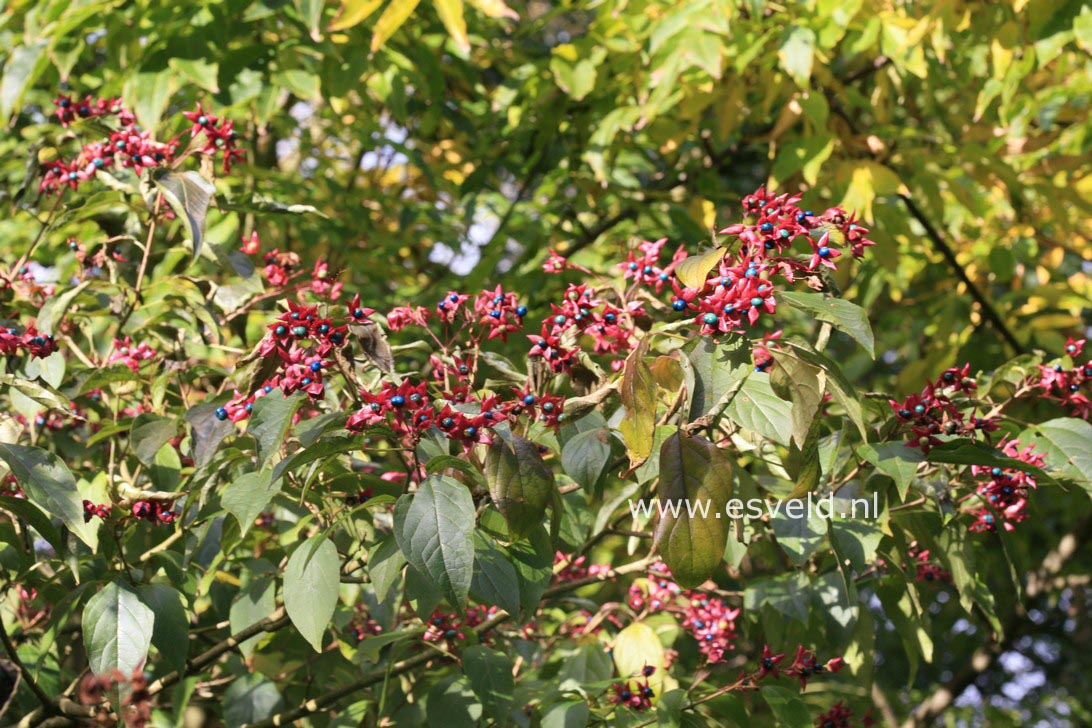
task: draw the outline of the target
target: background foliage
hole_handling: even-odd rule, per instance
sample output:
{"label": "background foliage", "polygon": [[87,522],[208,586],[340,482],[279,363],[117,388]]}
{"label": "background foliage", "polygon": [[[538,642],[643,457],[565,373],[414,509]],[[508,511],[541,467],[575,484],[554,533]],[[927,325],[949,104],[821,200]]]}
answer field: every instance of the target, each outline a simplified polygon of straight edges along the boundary
{"label": "background foliage", "polygon": [[[215,181],[218,206],[209,211],[202,259],[191,263],[178,227],[152,259],[144,300],[135,298],[133,265],[111,276],[112,287],[84,300],[80,332],[96,338],[102,356],[115,333],[148,337],[193,375],[182,384],[146,377],[150,414],[172,418],[171,435],[184,430],[181,407],[230,388],[225,377],[261,336],[270,316],[232,314],[244,300],[261,300],[260,282],[242,282],[222,255],[255,229],[266,248],[297,252],[307,269],[318,259],[375,309],[435,301],[452,289],[472,294],[502,282],[538,313],[560,298],[564,281],[541,270],[551,249],[604,273],[625,258],[632,240],[666,237],[695,251],[735,217],[740,199],[760,185],[859,211],[877,243],[865,260],[836,274],[844,297],[869,310],[877,359],[839,334],[826,349],[858,390],[904,396],[957,363],[988,373],[1015,356],[1043,352],[1049,361],[1089,326],[1090,131],[1092,12],[1078,0],[764,3],[689,2],[503,3],[492,0],[231,2],[13,2],[1,15],[0,168],[8,211],[0,222],[5,268],[30,250],[52,203],[24,181],[70,141],[50,117],[57,92],[125,97],[143,128],[182,131],[177,114],[200,102],[236,123],[248,161]],[[958,689],[945,714],[969,722],[1088,722],[1089,632],[1086,541],[1076,538],[1062,567],[1043,573],[1067,533],[1088,535],[1088,496],[1071,481],[1038,499],[1016,535],[942,547],[948,560],[969,553],[992,607],[918,590],[913,581],[871,594],[850,637],[807,615],[788,626],[745,575],[732,585],[749,592],[744,615],[768,641],[822,641],[825,651],[857,650],[850,699],[888,705],[883,717],[905,720],[945,685]],[[294,611],[281,579],[327,580],[342,559],[292,526],[261,547],[252,532],[221,539],[194,530],[178,542],[178,565],[201,564],[186,576],[185,611],[168,620],[178,632],[209,629],[218,640],[268,616],[279,603]],[[307,642],[330,644],[323,612],[316,605],[314,625],[247,644],[225,669],[245,676],[228,685],[223,719],[239,725],[414,657],[373,650],[315,660]],[[54,604],[48,628],[17,646],[51,696],[79,675],[65,662],[86,640],[69,636],[90,609],[140,610],[156,598],[110,580],[103,562],[76,587],[76,563],[50,584],[35,582],[34,552],[8,528],[3,553],[7,592],[35,583]],[[40,263],[64,266],[65,242],[144,234],[147,214],[118,204],[119,192],[99,189],[73,196],[38,248]],[[490,701],[436,667],[422,677],[344,699],[345,721],[407,710],[401,721],[421,720],[402,693],[449,711]],[[116,458],[109,436],[81,442],[59,434],[49,446],[87,483]],[[584,533],[596,560],[620,566],[648,548],[622,536]],[[78,364],[52,384],[68,396],[93,389]],[[462,657],[472,684],[496,657],[487,647]],[[123,548],[138,555],[166,533],[128,530]],[[252,449],[260,464],[279,459],[284,430]],[[133,466],[163,467],[155,434],[145,457],[125,451]],[[184,575],[165,566],[138,588],[154,589]],[[1020,413],[1030,423],[1062,415],[1043,402]],[[153,678],[185,665],[160,648]],[[17,716],[38,705],[25,683],[14,697]],[[331,608],[341,628],[352,618],[348,595]],[[33,417],[37,408],[9,394],[12,410]],[[412,347],[397,364],[407,372],[421,363]],[[140,246],[121,240],[121,255],[139,261]],[[183,333],[216,330],[203,346]],[[17,310],[33,317],[38,305],[24,299]],[[519,335],[502,351],[526,353]],[[169,636],[143,635],[144,650]],[[10,625],[13,595],[1,608]],[[781,563],[779,574],[804,573]]]}

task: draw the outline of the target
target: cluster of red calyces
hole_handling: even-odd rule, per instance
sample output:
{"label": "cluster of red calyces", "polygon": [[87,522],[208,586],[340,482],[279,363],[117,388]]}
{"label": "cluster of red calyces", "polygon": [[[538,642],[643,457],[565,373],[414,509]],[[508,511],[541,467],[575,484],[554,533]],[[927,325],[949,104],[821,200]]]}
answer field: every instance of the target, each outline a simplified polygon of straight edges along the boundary
{"label": "cluster of red calyces", "polygon": [[920,550],[913,544],[908,550],[908,555],[913,559],[916,569],[916,582],[939,582],[950,583],[952,579],[950,572],[932,561],[929,549]]}
{"label": "cluster of red calyces", "polygon": [[977,432],[990,432],[999,428],[993,417],[985,415],[978,416],[977,410],[978,402],[972,397],[977,388],[975,380],[969,376],[970,365],[966,364],[961,368],[954,367],[947,370],[934,382],[929,382],[920,394],[912,394],[901,402],[889,400],[901,426],[911,432],[906,443],[926,453],[942,442],[940,436],[961,436],[974,437]]}
{"label": "cluster of red calyces", "polygon": [[[132,518],[154,524],[170,524],[175,522],[178,516],[173,510],[173,502],[161,502],[157,500],[139,500],[130,505],[129,514]],[[87,499],[83,500],[84,521],[89,522],[94,518],[107,519],[111,513],[111,507],[106,504],[96,504]]]}
{"label": "cluster of red calyces", "polygon": [[35,326],[31,325],[21,331],[18,327],[11,326],[0,329],[0,355],[7,356],[15,354],[21,351],[26,351],[33,358],[42,358],[47,357],[57,350],[57,345],[53,336],[40,333]]}
{"label": "cluster of red calyces", "polygon": [[[145,169],[172,166],[178,159],[178,136],[162,143],[153,139],[150,132],[139,128],[134,114],[124,106],[120,98],[74,100],[68,96],[63,95],[55,99],[56,115],[64,127],[79,119],[97,117],[116,117],[117,126],[104,138],[85,144],[76,156],[70,160],[56,159],[44,163],[40,191],[59,193],[66,189],[77,189],[81,183],[94,177],[99,170],[108,170],[116,165],[132,169],[138,174]],[[192,123],[191,139],[201,135],[201,140],[192,147],[193,152],[209,156],[221,154],[224,172],[229,172],[232,164],[243,156],[244,150],[237,147],[233,122],[222,120],[209,114],[199,105],[197,111],[182,113]]]}
{"label": "cluster of red calyces", "polygon": [[[840,701],[829,710],[819,715],[815,724],[816,728],[850,728],[854,713]],[[872,708],[861,718],[860,727],[868,728],[877,724],[877,720],[872,717]]]}
{"label": "cluster of red calyces", "polygon": [[[861,258],[865,248],[875,244],[867,237],[868,230],[857,223],[855,216],[837,207],[828,209],[819,215],[798,208],[800,196],[776,195],[761,189],[742,200],[747,221],[724,228],[720,233],[737,237],[739,246],[725,255],[699,288],[683,287],[678,280],[671,281],[674,293],[673,310],[690,312],[704,334],[738,332],[756,325],[763,314],[774,314],[777,306],[774,277],[778,276],[790,284],[799,276],[813,275],[821,268],[836,269],[836,261],[844,252],[837,247],[848,248],[854,257]],[[807,253],[794,253],[793,248],[802,240],[806,243]]]}
{"label": "cluster of red calyces", "polygon": [[638,712],[642,712],[652,707],[651,701],[655,696],[655,690],[650,686],[648,678],[655,674],[655,666],[645,666],[642,671],[643,682],[638,678],[630,679],[614,683],[611,688],[613,694],[609,699],[611,703],[627,707]]}
{"label": "cluster of red calyces", "polygon": [[470,605],[465,612],[465,619],[454,613],[447,613],[436,609],[426,623],[426,630],[422,638],[428,642],[436,642],[445,641],[450,645],[466,639],[468,631],[473,630],[481,625],[498,612],[497,606],[486,607],[478,605]]}
{"label": "cluster of red calyces", "polygon": [[[121,723],[129,728],[143,728],[151,723],[152,697],[148,690],[148,681],[143,671],[139,668],[127,677],[116,669],[110,674],[98,676],[88,672],[81,680],[77,693],[79,701],[82,705],[95,706],[103,704],[111,695],[119,694],[123,696],[118,717]],[[99,720],[105,723],[106,716],[102,715]]]}
{"label": "cluster of red calyces", "polygon": [[157,352],[146,343],[142,342],[134,347],[130,337],[126,336],[123,340],[115,339],[113,352],[107,360],[107,364],[122,363],[134,372],[138,371],[141,362],[155,357]]}
{"label": "cluster of red calyces", "polygon": [[[1033,476],[1023,470],[998,467],[972,466],[972,475],[982,479],[975,491],[981,497],[982,505],[974,511],[976,521],[969,527],[972,532],[995,532],[999,522],[1006,531],[1014,530],[1014,524],[1027,519],[1026,509],[1028,490],[1036,488],[1037,484]],[[1043,455],[1033,452],[1034,446],[1020,448],[1020,440],[1006,440],[998,444],[1004,455],[1038,468],[1046,464]]]}
{"label": "cluster of red calyces", "polygon": [[574,558],[571,554],[567,555],[560,551],[555,552],[553,582],[557,584],[566,583],[591,577],[601,576],[610,572],[610,566],[606,564],[587,563],[587,557],[583,555]]}
{"label": "cluster of red calyces", "polygon": [[1083,363],[1077,363],[1081,360],[1086,340],[1069,338],[1065,347],[1065,359],[1051,366],[1041,366],[1039,379],[1035,387],[1043,391],[1042,397],[1060,402],[1069,409],[1072,416],[1088,420],[1092,414],[1092,401],[1089,397],[1092,392],[1092,360],[1085,355]]}
{"label": "cluster of red calyces", "polygon": [[701,590],[684,590],[671,579],[670,569],[661,562],[656,562],[650,569],[647,579],[635,581],[629,590],[628,605],[636,611],[648,610],[649,612],[668,611],[678,614],[682,617],[682,625],[698,643],[699,649],[710,664],[722,661],[728,651],[734,647],[734,642],[737,637],[736,622],[740,614],[740,609],[731,607],[721,599]]}
{"label": "cluster of red calyces", "polygon": [[528,356],[542,358],[554,373],[569,372],[581,349],[579,339],[583,336],[591,337],[594,354],[611,356],[611,365],[616,371],[623,366],[624,355],[636,346],[634,318],[644,315],[643,303],[636,301],[629,302],[620,307],[597,297],[595,289],[587,286],[570,284],[560,304],[551,304],[552,315],[542,323],[540,334],[527,336],[533,344]]}
{"label": "cluster of red calyces", "polygon": [[626,280],[631,280],[637,285],[653,289],[658,295],[670,281],[676,265],[688,255],[683,246],[679,247],[666,265],[660,266],[663,249],[667,241],[666,237],[653,242],[644,241],[639,244],[636,251],[630,250],[626,260],[618,265]]}
{"label": "cluster of red calyces", "polygon": [[840,671],[844,665],[843,659],[839,657],[821,662],[812,650],[806,649],[803,645],[799,645],[793,660],[787,667],[783,667],[782,663],[786,655],[782,653],[775,654],[768,645],[764,645],[762,656],[760,660],[759,669],[754,676],[754,680],[761,680],[771,675],[777,680],[783,676],[798,679],[801,685],[801,689],[805,689],[809,680],[823,673],[835,673]]}

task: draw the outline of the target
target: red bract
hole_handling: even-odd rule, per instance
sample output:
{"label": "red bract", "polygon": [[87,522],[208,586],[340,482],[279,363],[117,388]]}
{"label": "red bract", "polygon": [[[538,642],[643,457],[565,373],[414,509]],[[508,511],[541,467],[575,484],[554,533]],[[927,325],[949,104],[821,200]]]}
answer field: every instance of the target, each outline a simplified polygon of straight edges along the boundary
{"label": "red bract", "polygon": [[817,717],[816,728],[849,728],[851,719],[853,715],[852,711],[839,701],[828,711]]}
{"label": "red bract", "polygon": [[642,712],[652,707],[651,699],[656,696],[647,679],[643,683],[638,681],[626,681],[613,684],[611,688],[613,694],[610,698],[611,703],[625,706],[638,712]]}
{"label": "red bract", "polygon": [[[981,466],[971,466],[972,475],[986,478],[975,490],[985,503],[976,513],[976,521],[969,527],[972,532],[994,532],[999,522],[1006,531],[1012,531],[1015,524],[1027,519],[1026,509],[1028,489],[1038,486],[1033,476],[1023,470]],[[1020,449],[1019,439],[1000,442],[999,447],[1005,455],[1038,468],[1045,466],[1045,460],[1042,455],[1034,452],[1034,445]]]}
{"label": "red bract", "polygon": [[126,336],[123,340],[114,339],[114,351],[107,360],[107,364],[121,363],[128,367],[134,372],[138,370],[141,362],[155,357],[156,351],[143,341],[138,346],[133,346],[130,337]]}
{"label": "red bract", "polygon": [[992,432],[1000,427],[993,417],[976,416],[978,401],[971,398],[977,387],[975,380],[969,377],[969,364],[962,367],[948,369],[934,382],[928,383],[919,395],[914,393],[901,402],[888,400],[900,423],[909,428],[911,435],[906,443],[927,453],[942,442],[941,436],[959,436],[975,437],[978,432]]}
{"label": "red bract", "polygon": [[1088,420],[1092,415],[1092,359],[1085,358],[1084,363],[1077,363],[1082,356],[1085,340],[1069,337],[1064,350],[1066,358],[1071,365],[1067,367],[1061,362],[1048,366],[1040,366],[1040,378],[1032,386],[1043,391],[1042,398],[1059,402],[1068,409],[1071,416]]}

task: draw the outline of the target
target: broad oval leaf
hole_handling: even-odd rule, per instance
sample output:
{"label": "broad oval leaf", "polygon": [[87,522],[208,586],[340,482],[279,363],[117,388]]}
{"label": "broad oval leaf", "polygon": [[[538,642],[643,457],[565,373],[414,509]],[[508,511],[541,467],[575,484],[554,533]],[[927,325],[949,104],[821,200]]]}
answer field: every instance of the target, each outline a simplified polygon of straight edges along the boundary
{"label": "broad oval leaf", "polygon": [[658,695],[663,682],[665,657],[663,644],[653,628],[643,622],[634,622],[622,630],[615,638],[612,654],[618,675],[624,679],[642,676],[645,667],[650,666],[656,668],[649,680],[650,684]]}
{"label": "broad oval leaf", "polygon": [[513,678],[514,662],[511,657],[500,651],[481,645],[474,645],[463,652],[463,665],[465,673],[472,689],[482,704],[486,716],[492,719],[498,725],[506,725],[509,711],[512,705],[515,687]]}
{"label": "broad oval leaf", "polygon": [[513,435],[508,442],[498,437],[490,446],[485,461],[485,474],[491,498],[498,511],[505,517],[511,539],[518,540],[543,522],[547,505],[551,502],[554,488],[554,478],[552,470],[544,461],[535,442]]}
{"label": "broad oval leaf", "polygon": [[396,540],[407,560],[420,574],[430,580],[451,605],[461,611],[466,603],[473,575],[475,510],[473,500],[466,486],[448,477],[432,476],[423,481],[415,494],[401,497],[395,509],[394,528]]}
{"label": "broad oval leaf", "polygon": [[723,559],[729,532],[729,519],[723,517],[732,491],[732,469],[727,457],[711,442],[699,436],[690,436],[678,431],[665,440],[660,453],[660,475],[657,492],[660,515],[655,534],[654,544],[678,583],[685,588],[696,587],[708,579]]}
{"label": "broad oval leaf", "polygon": [[161,655],[176,669],[184,669],[189,645],[189,622],[180,592],[165,584],[145,584],[137,588],[138,596],[142,603],[154,613],[154,622],[151,641]]}
{"label": "broad oval leaf", "polygon": [[83,612],[81,623],[84,634],[84,642],[90,669],[97,675],[110,675],[116,670],[127,676],[143,665],[147,656],[155,625],[156,615],[135,592],[119,580],[109,584],[88,600]]}
{"label": "broad oval leaf", "polygon": [[858,342],[868,352],[871,357],[875,359],[875,347],[874,336],[865,310],[859,306],[848,301],[815,293],[785,291],[778,294],[778,299],[812,314],[817,320],[829,323]]}
{"label": "broad oval leaf", "polygon": [[749,345],[743,337],[734,337],[730,340],[719,344],[709,337],[701,337],[686,344],[682,350],[685,355],[680,361],[683,367],[684,379],[690,398],[689,419],[694,420],[709,414],[741,385],[754,368]]}
{"label": "broad oval leaf", "polygon": [[278,451],[282,444],[296,412],[303,403],[305,397],[299,393],[294,393],[286,398],[279,388],[256,400],[247,427],[247,434],[256,439],[259,467],[264,466],[272,455]]}
{"label": "broad oval leaf", "polygon": [[287,613],[292,622],[317,652],[321,652],[323,634],[333,615],[337,600],[340,584],[340,560],[334,544],[324,535],[317,534],[298,546],[289,559],[284,576],[284,602]]}
{"label": "broad oval leaf", "polygon": [[599,427],[578,433],[569,439],[562,448],[561,461],[566,474],[585,488],[594,489],[602,477],[610,459],[610,434],[606,427]]}
{"label": "broad oval leaf", "polygon": [[281,478],[272,478],[269,470],[242,474],[224,488],[221,497],[221,503],[224,509],[235,516],[241,528],[241,532],[245,535],[256,519],[281,490]]}
{"label": "broad oval leaf", "polygon": [[434,0],[434,6],[441,20],[456,46],[464,54],[470,51],[470,46],[464,14],[463,0]]}
{"label": "broad oval leaf", "polygon": [[152,414],[142,414],[135,419],[130,433],[130,443],[138,459],[145,465],[152,465],[160,448],[177,434],[177,423],[172,419]]}
{"label": "broad oval leaf", "polygon": [[363,21],[382,5],[383,0],[342,0],[340,10],[334,22],[329,25],[328,30],[333,31],[345,30],[354,26]]}

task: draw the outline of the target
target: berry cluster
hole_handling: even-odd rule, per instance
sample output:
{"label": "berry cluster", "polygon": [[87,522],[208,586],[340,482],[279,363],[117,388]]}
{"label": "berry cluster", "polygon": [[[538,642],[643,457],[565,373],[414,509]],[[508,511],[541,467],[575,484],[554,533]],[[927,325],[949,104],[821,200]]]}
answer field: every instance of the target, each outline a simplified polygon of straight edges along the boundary
{"label": "berry cluster", "polygon": [[583,555],[574,558],[571,554],[567,555],[560,551],[556,551],[554,561],[554,571],[553,584],[561,584],[606,574],[610,572],[610,566],[606,564],[587,564],[587,557]]}
{"label": "berry cluster", "polygon": [[107,364],[122,363],[134,372],[138,371],[140,362],[154,358],[157,352],[146,343],[142,341],[138,346],[133,346],[130,337],[126,336],[123,340],[114,339],[114,351],[107,360]]}
{"label": "berry cluster", "polygon": [[86,97],[81,103],[63,95],[55,99],[55,114],[65,128],[78,118],[116,117],[117,125],[105,138],[85,144],[72,160],[54,159],[43,163],[43,176],[39,186],[40,192],[61,194],[66,188],[76,190],[81,183],[94,177],[99,170],[106,170],[116,165],[134,170],[138,175],[145,169],[171,166],[191,152],[208,156],[222,155],[222,167],[228,173],[233,163],[242,158],[244,151],[236,146],[237,136],[232,121],[225,121],[209,114],[199,105],[196,111],[182,113],[192,123],[191,140],[201,135],[201,139],[186,149],[182,156],[178,155],[179,142],[178,136],[165,142],[155,142],[149,131],[138,128],[135,115],[125,107],[119,98],[97,99]]}
{"label": "berry cluster", "polygon": [[[134,520],[142,520],[152,524],[163,524],[168,525],[174,523],[179,515],[173,511],[174,502],[162,502],[154,500],[139,500],[130,505],[129,514]],[[84,519],[85,523],[89,522],[94,518],[107,519],[111,514],[111,506],[104,504],[96,504],[87,499],[83,500]]]}
{"label": "berry cluster", "polygon": [[1035,387],[1044,391],[1043,398],[1058,401],[1068,408],[1072,416],[1088,420],[1092,414],[1092,400],[1088,397],[1092,389],[1092,360],[1086,356],[1083,363],[1077,364],[1082,355],[1085,339],[1076,340],[1069,337],[1065,347],[1065,355],[1071,365],[1068,369],[1061,363],[1057,363],[1052,366],[1041,366],[1039,379]]}
{"label": "berry cluster", "polygon": [[542,323],[540,334],[527,336],[533,345],[528,356],[542,358],[554,373],[569,372],[581,349],[579,338],[586,335],[591,338],[594,354],[611,356],[611,367],[617,371],[623,366],[625,356],[636,344],[634,337],[634,319],[644,315],[643,305],[640,301],[623,302],[618,306],[597,297],[596,290],[585,285],[570,284],[560,304],[551,304],[552,316]]}
{"label": "berry cluster", "polygon": [[9,356],[17,353],[21,350],[28,352],[32,358],[42,358],[47,357],[57,350],[57,345],[53,336],[40,333],[34,325],[30,325],[21,332],[17,327],[0,328],[0,356]]}
{"label": "berry cluster", "polygon": [[960,436],[973,437],[979,432],[990,432],[998,429],[998,425],[992,416],[977,416],[978,401],[972,398],[978,384],[969,375],[970,365],[966,364],[961,368],[954,367],[947,370],[934,382],[929,382],[920,394],[912,394],[901,402],[888,400],[901,426],[911,431],[906,444],[919,449],[926,454],[934,447],[942,443],[941,436]]}
{"label": "berry cluster", "polygon": [[639,612],[646,610],[651,613],[665,610],[682,616],[682,626],[698,643],[699,649],[710,664],[722,661],[729,650],[733,649],[736,638],[736,621],[740,614],[740,609],[728,606],[723,600],[700,590],[684,590],[670,579],[670,569],[660,561],[651,566],[648,578],[636,580],[630,587],[628,603],[631,608]]}
{"label": "berry cluster", "polygon": [[639,256],[633,249],[629,252],[626,260],[617,266],[623,270],[623,275],[626,280],[633,280],[635,284],[654,289],[656,294],[660,294],[665,286],[669,283],[677,264],[689,255],[683,246],[679,247],[668,264],[661,268],[660,261],[667,238],[663,238],[654,242],[644,241],[638,245]]}
{"label": "berry cluster", "polygon": [[655,666],[645,666],[642,671],[643,682],[637,679],[615,682],[611,687],[613,694],[609,699],[612,704],[622,705],[638,712],[642,712],[652,707],[651,699],[655,697],[655,693],[648,680],[655,672]]}
{"label": "berry cluster", "polygon": [[806,689],[807,682],[816,676],[826,672],[833,673],[839,672],[845,665],[841,657],[833,658],[821,663],[813,651],[799,644],[793,660],[788,667],[780,666],[786,655],[782,653],[774,654],[768,645],[764,645],[763,651],[758,672],[754,676],[756,680],[761,680],[771,675],[778,680],[782,675],[800,680],[801,690]]}
{"label": "berry cluster", "polygon": [[949,571],[932,562],[929,549],[920,550],[913,544],[908,550],[908,555],[913,559],[916,569],[916,575],[915,580],[919,582],[938,582],[951,583],[952,577]]}
{"label": "berry cluster", "polygon": [[480,605],[471,605],[466,608],[465,618],[461,618],[456,614],[435,610],[426,624],[426,630],[422,638],[427,642],[435,642],[446,641],[450,647],[467,638],[467,632],[480,626],[497,613],[498,609],[496,606],[485,607]]}
{"label": "berry cluster", "polygon": [[[729,226],[719,233],[737,237],[740,246],[725,255],[699,288],[683,287],[677,279],[672,281],[674,296],[672,307],[675,311],[692,313],[703,334],[739,332],[756,325],[762,314],[774,314],[777,306],[773,277],[778,276],[791,284],[800,275],[813,274],[821,268],[836,269],[836,260],[844,253],[837,246],[847,247],[854,257],[862,258],[865,248],[875,244],[866,237],[869,230],[857,224],[855,216],[837,207],[828,209],[818,216],[797,206],[800,196],[783,194],[776,196],[762,189],[743,199],[746,222]],[[811,255],[792,254],[792,247],[800,240],[805,241]]]}
{"label": "berry cluster", "polygon": [[[969,527],[972,532],[995,532],[999,522],[1006,531],[1014,530],[1014,524],[1024,521],[1027,517],[1026,511],[1028,490],[1038,486],[1033,476],[1022,470],[974,465],[970,468],[973,475],[982,479],[975,492],[981,497],[983,505],[975,511],[976,521]],[[1045,463],[1043,455],[1033,452],[1034,446],[1020,448],[1019,440],[1005,440],[998,445],[1005,455],[1036,467],[1042,467]]]}

